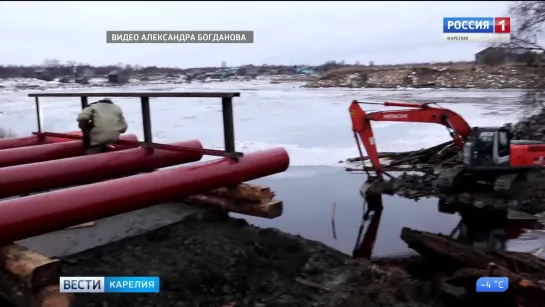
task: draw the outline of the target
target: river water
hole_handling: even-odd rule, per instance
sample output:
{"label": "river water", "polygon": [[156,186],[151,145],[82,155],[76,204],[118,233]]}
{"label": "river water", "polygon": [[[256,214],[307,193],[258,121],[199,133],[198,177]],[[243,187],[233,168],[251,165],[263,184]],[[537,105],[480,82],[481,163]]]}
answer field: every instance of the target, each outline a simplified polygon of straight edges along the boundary
{"label": "river water", "polygon": [[[256,183],[270,186],[284,202],[284,216],[273,220],[247,218],[251,223],[266,227],[273,227],[314,240],[320,241],[349,254],[355,246],[363,210],[359,189],[364,179],[363,175],[348,174],[338,161],[358,155],[352,134],[347,109],[353,99],[372,102],[396,101],[435,102],[460,114],[473,126],[493,126],[516,121],[521,114],[521,108],[516,103],[522,93],[513,91],[422,89],[302,89],[299,83],[271,84],[267,81],[237,83],[216,83],[172,85],[153,85],[108,89],[114,91],[241,91],[241,97],[235,99],[234,113],[237,151],[249,152],[279,146],[286,148],[290,155],[291,163],[288,172],[257,180]],[[220,99],[193,99],[153,99],[151,105],[152,123],[155,141],[168,142],[199,138],[206,147],[223,148],[221,107]],[[395,196],[387,197],[373,256],[378,257],[406,254],[409,250],[398,237],[403,226],[429,231],[449,233],[459,220],[457,215],[439,213],[436,199],[427,199],[415,202]],[[374,123],[374,130],[379,151],[402,151],[427,147],[450,139],[444,127],[434,124],[407,123]],[[27,97],[28,92],[7,92],[0,92],[1,126],[8,127],[17,135],[26,135],[36,129],[33,99]],[[81,106],[76,98],[43,98],[46,130],[58,132],[77,130],[76,116]],[[129,123],[129,132],[142,136],[142,127],[139,100],[128,98],[115,100],[123,108]],[[336,237],[331,233],[332,206],[336,203],[335,221]],[[378,110],[386,108],[374,105],[369,110]],[[84,91],[106,91],[103,87]],[[74,89],[62,91],[83,91]]]}

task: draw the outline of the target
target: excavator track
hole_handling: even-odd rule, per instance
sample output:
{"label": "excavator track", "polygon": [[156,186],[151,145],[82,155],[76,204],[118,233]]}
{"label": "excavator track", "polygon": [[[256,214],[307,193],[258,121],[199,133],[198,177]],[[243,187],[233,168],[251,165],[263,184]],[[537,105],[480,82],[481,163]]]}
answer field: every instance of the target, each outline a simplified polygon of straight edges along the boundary
{"label": "excavator track", "polygon": [[439,192],[450,192],[455,186],[456,181],[459,177],[459,176],[464,170],[464,166],[456,166],[449,169],[442,170],[439,175],[439,176],[435,182],[436,188]]}
{"label": "excavator track", "polygon": [[509,198],[513,193],[513,189],[518,181],[523,181],[523,176],[517,172],[513,174],[508,174],[502,175],[497,178],[494,183],[494,192],[497,196]]}

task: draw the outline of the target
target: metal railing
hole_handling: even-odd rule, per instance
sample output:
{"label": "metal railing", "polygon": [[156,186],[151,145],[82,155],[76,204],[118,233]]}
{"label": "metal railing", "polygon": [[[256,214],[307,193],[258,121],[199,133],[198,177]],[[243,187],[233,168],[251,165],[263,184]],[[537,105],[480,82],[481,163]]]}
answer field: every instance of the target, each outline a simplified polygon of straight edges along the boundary
{"label": "metal railing", "polygon": [[[236,152],[235,145],[233,110],[233,97],[240,97],[240,92],[91,92],[87,93],[35,93],[29,94],[29,97],[34,97],[36,110],[38,131],[33,134],[42,136],[61,137],[76,139],[81,139],[80,136],[49,132],[44,131],[43,126],[43,120],[39,97],[80,97],[82,109],[89,105],[88,98],[93,97],[111,98],[116,97],[139,97],[141,101],[141,109],[143,124],[143,128],[144,142],[136,142],[141,146],[166,150],[181,151],[198,151],[205,155],[230,157],[236,159],[244,155],[240,152]],[[150,98],[221,98],[222,106],[223,123],[224,145],[224,150],[204,149],[198,149],[187,147],[156,143],[153,142],[150,109]],[[133,143],[134,142],[120,140],[118,143],[125,144]]]}

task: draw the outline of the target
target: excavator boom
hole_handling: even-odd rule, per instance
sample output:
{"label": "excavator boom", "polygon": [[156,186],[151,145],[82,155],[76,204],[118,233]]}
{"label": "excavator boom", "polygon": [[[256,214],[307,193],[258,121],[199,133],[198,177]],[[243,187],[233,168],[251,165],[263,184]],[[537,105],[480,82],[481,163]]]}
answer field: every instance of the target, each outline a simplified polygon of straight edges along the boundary
{"label": "excavator boom", "polygon": [[359,102],[354,100],[349,107],[352,123],[352,127],[361,158],[363,155],[359,141],[361,140],[373,167],[378,177],[382,178],[382,171],[370,121],[410,122],[423,123],[434,123],[444,125],[453,139],[456,146],[461,150],[463,149],[464,141],[470,134],[471,128],[467,122],[458,114],[450,110],[439,107],[434,107],[426,103],[384,102],[386,103],[366,103],[369,104],[376,104],[386,106],[394,106],[412,108],[410,109],[387,111],[379,111],[370,113],[366,113],[360,106],[364,102]]}

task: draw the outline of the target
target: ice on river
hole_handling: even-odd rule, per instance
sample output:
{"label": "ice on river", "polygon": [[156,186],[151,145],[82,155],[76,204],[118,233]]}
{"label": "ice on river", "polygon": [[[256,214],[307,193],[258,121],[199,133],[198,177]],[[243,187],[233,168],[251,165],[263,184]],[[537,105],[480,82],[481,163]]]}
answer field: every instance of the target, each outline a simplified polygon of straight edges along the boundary
{"label": "ice on river", "polygon": [[[353,99],[375,102],[391,101],[436,102],[459,113],[473,126],[491,126],[516,121],[519,111],[516,103],[521,93],[510,91],[422,89],[308,89],[300,88],[301,83],[271,84],[266,80],[257,82],[150,85],[125,87],[61,89],[47,88],[48,91],[241,91],[241,98],[235,98],[235,125],[237,150],[249,152],[279,146],[286,148],[290,154],[292,166],[329,166],[338,165],[338,161],[358,155],[352,134],[347,108]],[[186,99],[158,98],[152,100],[152,123],[155,141],[170,142],[198,138],[208,147],[220,149],[223,145],[221,108],[220,99]],[[434,124],[408,123],[390,123],[380,122],[373,125],[379,151],[390,151],[418,149],[450,139],[445,127]],[[9,129],[18,135],[25,135],[35,130],[36,124],[33,99],[26,96],[31,91],[0,92],[1,126]],[[42,98],[45,117],[45,129],[60,132],[78,129],[75,119],[79,108],[79,101],[75,98]],[[133,98],[120,98],[115,100],[124,109],[129,125],[129,132],[142,136],[142,126],[139,102]],[[369,110],[378,110],[387,108],[374,105],[365,107]]]}

